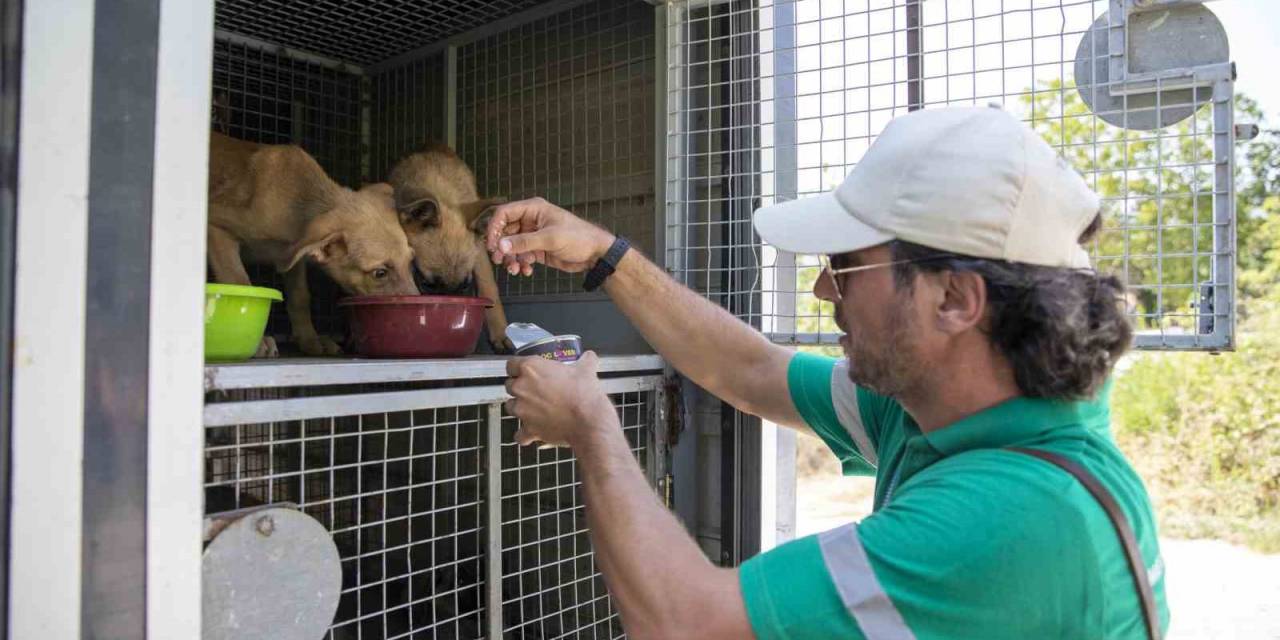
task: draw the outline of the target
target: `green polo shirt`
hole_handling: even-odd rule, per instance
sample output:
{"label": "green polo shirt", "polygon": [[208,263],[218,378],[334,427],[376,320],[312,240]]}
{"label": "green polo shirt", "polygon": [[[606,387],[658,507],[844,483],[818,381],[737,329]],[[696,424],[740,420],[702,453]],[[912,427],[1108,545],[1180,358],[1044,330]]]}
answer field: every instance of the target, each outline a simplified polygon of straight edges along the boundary
{"label": "green polo shirt", "polygon": [[859,522],[791,542],[744,562],[739,576],[749,619],[758,638],[1146,638],[1141,609],[1118,536],[1102,508],[1072,476],[1049,463],[1001,448],[1014,445],[1056,452],[1088,468],[1115,497],[1134,528],[1158,602],[1162,628],[1167,629],[1169,617],[1155,523],[1144,486],[1111,439],[1106,391],[1097,400],[1067,403],[1018,397],[925,435],[897,402],[853,385],[847,377],[847,362],[809,354],[796,354],[790,365],[787,384],[799,413],[842,462],[846,474],[876,474],[875,512]]}

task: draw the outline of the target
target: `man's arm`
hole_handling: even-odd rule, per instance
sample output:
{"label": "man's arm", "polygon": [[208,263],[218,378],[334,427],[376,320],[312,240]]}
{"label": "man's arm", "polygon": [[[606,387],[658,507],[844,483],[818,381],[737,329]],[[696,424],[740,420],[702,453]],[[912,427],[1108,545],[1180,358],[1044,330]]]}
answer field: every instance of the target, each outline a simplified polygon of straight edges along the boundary
{"label": "man's arm", "polygon": [[611,426],[588,430],[598,436],[593,443],[585,439],[576,449],[580,466],[589,535],[609,592],[616,599],[629,638],[730,638],[739,639],[752,637],[737,570],[714,567],[676,519],[658,500],[635,461],[611,406],[602,409],[599,420],[611,420]]}
{"label": "man's arm", "polygon": [[[606,280],[604,290],[663,358],[692,381],[741,410],[783,425],[802,428],[804,424],[789,395],[787,372],[794,351],[771,343],[764,335],[676,281],[634,249],[623,256],[615,273]],[[505,262],[509,272],[530,274],[533,261],[574,273],[588,268],[607,252],[615,236],[543,200],[534,198],[497,207],[485,240],[495,262]]]}
{"label": "man's arm", "polygon": [[598,360],[590,351],[577,364],[565,365],[536,358],[514,359],[508,364],[508,389],[515,399],[508,403],[508,410],[523,421],[514,439],[523,446],[536,440],[573,447],[578,463],[592,548],[610,594],[618,604],[627,636],[639,639],[656,638],[741,639],[753,637],[736,569],[714,567],[671,513],[659,501],[632,454],[613,405],[599,387],[596,372]]}

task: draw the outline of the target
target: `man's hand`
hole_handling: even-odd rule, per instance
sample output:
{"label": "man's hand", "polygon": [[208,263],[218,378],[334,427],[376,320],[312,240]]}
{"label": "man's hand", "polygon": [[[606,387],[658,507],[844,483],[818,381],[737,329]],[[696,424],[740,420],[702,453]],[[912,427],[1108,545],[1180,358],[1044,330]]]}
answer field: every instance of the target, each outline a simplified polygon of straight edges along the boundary
{"label": "man's hand", "polygon": [[578,448],[596,435],[620,429],[614,407],[600,385],[598,377],[598,358],[594,352],[588,351],[576,363],[562,363],[538,357],[511,358],[507,365],[508,379],[505,389],[514,398],[506,403],[508,412],[523,421],[515,435],[516,441],[523,446],[539,441],[551,445]]}
{"label": "man's hand", "polygon": [[565,272],[576,273],[588,269],[607,252],[615,239],[612,234],[540,198],[534,198],[497,206],[485,234],[486,247],[494,264],[503,264],[511,275],[531,275],[533,264],[539,262]]}

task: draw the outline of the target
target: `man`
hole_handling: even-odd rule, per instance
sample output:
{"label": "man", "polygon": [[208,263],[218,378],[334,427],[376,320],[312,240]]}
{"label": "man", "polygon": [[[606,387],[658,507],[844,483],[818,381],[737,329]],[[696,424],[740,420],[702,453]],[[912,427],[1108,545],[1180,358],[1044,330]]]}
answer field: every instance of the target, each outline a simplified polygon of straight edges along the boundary
{"label": "man", "polygon": [[[1158,636],[1169,620],[1155,525],[1145,488],[1110,438],[1106,380],[1132,339],[1118,280],[1093,273],[1081,245],[1100,227],[1098,197],[1032,130],[997,108],[924,110],[893,120],[840,187],[822,196],[762,208],[754,218],[760,237],[780,249],[829,257],[814,294],[833,303],[846,359],[840,361],[784,349],[672,279],[633,250],[618,254],[614,236],[538,199],[500,207],[486,237],[493,258],[514,273],[530,273],[533,262],[578,272],[604,261],[617,267],[603,287],[661,355],[691,380],[745,412],[819,435],[842,461],[846,473],[876,473],[875,512],[862,521],[782,545],[733,569],[715,568],[652,494],[623,437],[613,408],[598,384],[594,354],[571,366],[534,359],[514,359],[509,365],[510,410],[524,422],[516,440],[571,446],[579,460],[590,531],[599,565],[631,638],[1135,638]],[[1118,530],[1098,500],[1066,470],[1013,447],[1059,455],[1095,477],[1136,539],[1131,571]]]}

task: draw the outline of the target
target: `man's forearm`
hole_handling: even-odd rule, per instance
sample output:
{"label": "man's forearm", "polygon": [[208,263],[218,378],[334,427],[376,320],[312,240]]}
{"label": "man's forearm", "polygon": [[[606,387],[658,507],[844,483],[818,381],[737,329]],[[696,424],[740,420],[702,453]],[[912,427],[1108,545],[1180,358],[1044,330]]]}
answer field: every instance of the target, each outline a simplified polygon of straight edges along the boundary
{"label": "man's forearm", "polygon": [[786,391],[785,371],[791,356],[790,350],[773,344],[762,334],[696,293],[676,282],[660,268],[637,252],[631,251],[624,256],[615,274],[605,281],[605,289],[616,304],[664,359],[693,382],[740,408],[793,426],[797,421]]}
{"label": "man's forearm", "polygon": [[617,600],[628,635],[635,638],[716,637],[750,637],[736,572],[713,566],[671,513],[659,501],[639,468],[610,406],[608,415],[599,419],[611,422],[603,428],[591,428],[592,440],[574,445],[581,471],[588,526],[593,549],[611,595]]}

